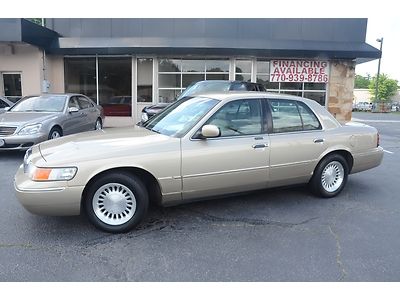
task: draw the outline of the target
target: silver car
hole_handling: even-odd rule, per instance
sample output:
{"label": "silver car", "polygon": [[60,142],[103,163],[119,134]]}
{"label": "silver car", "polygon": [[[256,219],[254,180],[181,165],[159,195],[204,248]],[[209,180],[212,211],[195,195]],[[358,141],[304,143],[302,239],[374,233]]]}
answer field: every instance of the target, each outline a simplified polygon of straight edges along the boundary
{"label": "silver car", "polygon": [[40,96],[29,96],[21,100],[10,109],[4,113],[0,115],[0,150],[6,150],[27,149],[33,145],[43,141],[52,139],[67,135],[85,131],[102,129],[104,115],[101,107],[96,105],[92,100],[85,96],[80,94],[45,94]]}
{"label": "silver car", "polygon": [[294,184],[308,183],[314,193],[322,197],[333,197],[340,193],[346,184],[349,175],[376,167],[382,162],[383,150],[379,145],[378,130],[367,125],[350,123],[342,126],[324,107],[314,101],[288,95],[253,92],[237,93],[230,92],[184,98],[177,101],[139,127],[125,128],[115,128],[75,135],[41,143],[27,151],[25,158],[15,177],[15,187],[18,198],[25,208],[34,213],[48,215],[76,215],[84,211],[92,223],[100,229],[112,232],[123,232],[135,227],[145,216],[150,201],[166,206],[235,193]]}
{"label": "silver car", "polygon": [[12,106],[14,105],[14,103],[6,98],[2,96],[0,96],[0,114],[5,112],[6,111]]}

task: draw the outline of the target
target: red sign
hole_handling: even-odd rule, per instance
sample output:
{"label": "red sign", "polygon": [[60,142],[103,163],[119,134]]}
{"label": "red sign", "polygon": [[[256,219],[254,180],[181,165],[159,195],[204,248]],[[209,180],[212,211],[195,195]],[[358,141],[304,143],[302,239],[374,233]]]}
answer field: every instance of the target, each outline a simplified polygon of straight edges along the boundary
{"label": "red sign", "polygon": [[329,66],[328,61],[300,60],[272,60],[270,64],[270,82],[309,82],[324,83],[328,82]]}

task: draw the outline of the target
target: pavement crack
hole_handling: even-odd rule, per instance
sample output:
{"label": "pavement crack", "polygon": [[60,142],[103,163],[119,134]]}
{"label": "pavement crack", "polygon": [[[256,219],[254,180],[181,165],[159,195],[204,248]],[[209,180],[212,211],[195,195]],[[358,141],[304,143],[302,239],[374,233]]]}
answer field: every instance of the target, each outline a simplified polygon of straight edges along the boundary
{"label": "pavement crack", "polygon": [[241,223],[246,225],[259,226],[265,226],[269,225],[287,228],[290,228],[296,226],[303,225],[312,221],[318,219],[318,217],[313,217],[297,223],[285,222],[269,220],[261,219],[256,219],[241,217],[220,217],[212,215],[206,213],[193,210],[189,210],[189,211],[198,215],[201,219],[205,220],[219,223],[223,222],[230,223]]}
{"label": "pavement crack", "polygon": [[328,227],[331,234],[334,238],[336,243],[336,262],[339,267],[341,271],[341,275],[339,279],[340,280],[342,281],[343,280],[347,277],[348,274],[346,270],[345,269],[341,256],[342,250],[339,237],[333,230],[331,226],[329,225]]}

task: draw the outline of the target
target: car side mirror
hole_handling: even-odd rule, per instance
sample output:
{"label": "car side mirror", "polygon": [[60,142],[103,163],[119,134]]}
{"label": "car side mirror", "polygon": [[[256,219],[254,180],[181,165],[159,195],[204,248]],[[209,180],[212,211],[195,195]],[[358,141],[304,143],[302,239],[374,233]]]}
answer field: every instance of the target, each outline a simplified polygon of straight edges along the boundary
{"label": "car side mirror", "polygon": [[5,106],[4,111],[9,111],[10,109],[10,107],[6,107]]}
{"label": "car side mirror", "polygon": [[204,125],[201,130],[201,134],[203,138],[212,138],[219,137],[220,135],[220,130],[217,126],[213,125]]}
{"label": "car side mirror", "polygon": [[70,107],[69,109],[68,107],[68,112],[71,113],[75,113],[79,111],[79,109],[75,107]]}

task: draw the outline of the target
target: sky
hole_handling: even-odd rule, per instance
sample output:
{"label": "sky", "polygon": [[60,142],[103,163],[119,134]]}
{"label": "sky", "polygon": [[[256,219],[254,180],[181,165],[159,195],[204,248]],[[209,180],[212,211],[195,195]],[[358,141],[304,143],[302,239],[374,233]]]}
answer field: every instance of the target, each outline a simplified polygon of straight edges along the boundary
{"label": "sky", "polygon": [[[375,40],[382,37],[383,37],[383,43],[381,65],[380,74],[384,73],[388,74],[390,78],[397,79],[400,83],[400,11],[398,17],[372,17],[368,18],[367,35],[366,42],[376,48],[380,48],[380,43]],[[356,74],[365,75],[368,73],[373,76],[377,73],[378,63],[378,59],[367,63],[360,64],[356,66]]]}

